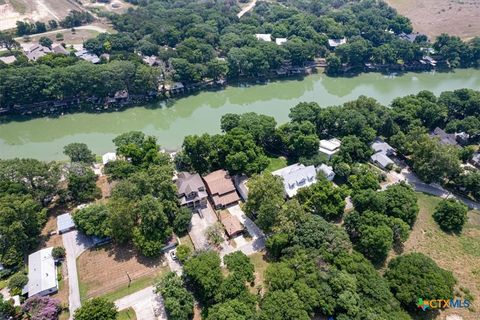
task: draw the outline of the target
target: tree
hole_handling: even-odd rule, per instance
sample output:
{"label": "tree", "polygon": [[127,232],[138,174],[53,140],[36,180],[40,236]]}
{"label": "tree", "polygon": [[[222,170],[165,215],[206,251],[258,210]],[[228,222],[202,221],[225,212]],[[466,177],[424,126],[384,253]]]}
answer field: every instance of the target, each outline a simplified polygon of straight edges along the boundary
{"label": "tree", "polygon": [[168,219],[164,211],[163,204],[152,196],[151,195],[147,195],[135,204],[135,215],[139,218],[140,222],[133,230],[133,242],[143,255],[148,256],[154,256],[160,254],[160,249],[164,246],[167,239],[172,234],[172,230],[168,223]]}
{"label": "tree", "polygon": [[95,236],[101,238],[103,238],[107,236],[109,232],[109,219],[110,215],[108,206],[104,204],[92,204],[88,206],[73,213],[73,220],[77,228],[89,236]]}
{"label": "tree", "polygon": [[453,288],[456,281],[451,272],[445,270],[441,268],[430,258],[421,253],[411,253],[397,257],[390,261],[385,276],[395,297],[399,300],[403,307],[407,310],[413,311],[417,309],[417,303],[419,299],[451,299],[453,295]]}
{"label": "tree", "polygon": [[4,300],[3,295],[0,295],[0,318],[3,319],[16,319],[15,317],[17,314],[17,308],[13,305],[13,301],[11,300],[8,301]]}
{"label": "tree", "polygon": [[43,46],[51,49],[51,47],[53,43],[53,42],[50,38],[43,36],[39,38],[39,44]]}
{"label": "tree", "polygon": [[10,277],[8,283],[8,287],[10,291],[14,293],[13,295],[19,294],[23,288],[28,282],[28,277],[22,272],[18,272]]}
{"label": "tree", "polygon": [[182,207],[177,213],[173,222],[173,229],[176,234],[180,236],[186,235],[188,232],[191,223],[192,213],[189,209]]}
{"label": "tree", "polygon": [[46,209],[42,209],[41,206],[28,195],[21,196],[17,195],[8,195],[0,198],[0,233],[2,236],[2,240],[0,243],[0,262],[7,268],[14,268],[20,265],[23,260],[23,256],[31,250],[37,245],[42,227],[46,219]]}
{"label": "tree", "polygon": [[192,250],[189,246],[181,244],[176,247],[176,255],[181,263],[185,263],[191,255],[192,254]]}
{"label": "tree", "polygon": [[442,230],[449,232],[455,232],[460,233],[467,219],[467,215],[468,207],[464,204],[456,200],[452,199],[443,199],[437,206],[433,215],[433,217],[438,224]]}
{"label": "tree", "polygon": [[22,309],[25,313],[29,315],[29,319],[34,320],[57,320],[62,308],[59,300],[46,296],[42,297],[38,296],[33,296],[26,300],[22,307]]}
{"label": "tree", "polygon": [[276,222],[278,212],[285,201],[284,198],[284,188],[280,178],[269,173],[266,173],[254,176],[248,180],[249,196],[245,205],[245,212],[250,218],[254,219],[257,225],[266,232],[269,232]]}
{"label": "tree", "polygon": [[319,178],[315,184],[299,190],[296,197],[308,212],[318,215],[330,221],[342,218],[346,203],[345,199],[349,192],[343,187],[334,188],[333,184],[324,178]]}
{"label": "tree", "polygon": [[54,247],[52,251],[52,257],[56,260],[60,260],[64,258],[65,258],[66,252],[64,247]]}
{"label": "tree", "polygon": [[80,308],[75,311],[74,316],[74,320],[116,320],[118,313],[117,309],[114,303],[107,300],[103,298],[93,298],[93,299],[85,301]]}
{"label": "tree", "polygon": [[193,314],[194,302],[192,294],[184,288],[183,281],[174,272],[169,272],[159,281],[155,285],[155,292],[161,295],[163,299],[165,308],[169,319],[176,320],[190,320]]}
{"label": "tree", "polygon": [[95,162],[95,156],[91,151],[86,144],[82,143],[70,143],[64,147],[64,154],[68,156],[69,157],[71,162],[82,162],[88,164]]}
{"label": "tree", "polygon": [[304,305],[294,290],[289,290],[285,291],[268,291],[261,303],[261,311],[259,317],[260,320],[307,320],[311,318],[304,309]]}
{"label": "tree", "polygon": [[243,302],[237,299],[229,300],[225,302],[216,304],[208,309],[208,313],[207,320],[250,320],[255,319],[255,312],[254,308]]}
{"label": "tree", "polygon": [[190,258],[184,265],[184,279],[187,285],[191,287],[196,297],[203,303],[207,303],[212,302],[216,292],[222,282],[222,276],[220,266],[220,259],[218,253],[211,251],[204,251]]}
{"label": "tree", "polygon": [[339,151],[334,157],[334,162],[343,162],[348,164],[352,164],[355,162],[364,162],[368,160],[372,153],[370,146],[366,143],[362,142],[357,136],[347,136],[342,139],[342,143]]}
{"label": "tree", "polygon": [[91,168],[83,164],[77,163],[72,163],[68,173],[68,194],[70,198],[74,201],[79,202],[83,202],[90,201],[94,199],[99,198],[101,194],[100,190],[96,184],[97,177]]}
{"label": "tree", "polygon": [[255,278],[254,275],[254,267],[249,258],[244,253],[240,251],[236,251],[225,256],[224,258],[224,262],[230,272],[239,274],[244,280],[244,281],[253,282]]}
{"label": "tree", "polygon": [[460,172],[460,163],[457,152],[454,147],[442,145],[438,140],[431,138],[427,135],[422,135],[417,140],[413,149],[412,159],[413,161],[413,169],[423,181],[427,183],[440,182],[447,178],[447,179],[458,176]]}
{"label": "tree", "polygon": [[417,202],[417,197],[412,187],[404,182],[390,186],[389,185],[384,193],[386,206],[385,213],[389,216],[398,218],[402,220],[406,223],[411,227],[414,225],[419,209]]}
{"label": "tree", "polygon": [[0,30],[0,47],[4,47],[8,50],[10,51],[13,49],[19,48],[20,47],[19,43],[15,40],[11,34],[5,32],[1,32]]}

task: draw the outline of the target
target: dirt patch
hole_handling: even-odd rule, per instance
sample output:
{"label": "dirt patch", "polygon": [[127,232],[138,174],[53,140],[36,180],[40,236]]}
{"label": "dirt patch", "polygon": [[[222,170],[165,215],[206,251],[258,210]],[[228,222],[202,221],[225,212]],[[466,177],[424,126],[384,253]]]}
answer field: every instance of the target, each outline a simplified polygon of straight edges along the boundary
{"label": "dirt patch", "polygon": [[264,284],[265,271],[270,263],[267,261],[266,252],[259,252],[254,254],[250,255],[250,260],[254,266],[255,274],[254,272],[255,278],[254,285],[249,287],[251,293],[255,295],[259,293],[262,295],[264,294],[266,290]]}
{"label": "dirt patch", "polygon": [[[466,288],[470,291],[471,295],[477,299],[473,303],[474,307],[471,311],[464,309],[448,309],[440,314],[436,319],[445,319],[446,315],[458,314],[465,320],[475,320],[480,318],[480,255],[479,251],[480,245],[480,223],[479,225],[480,217],[479,212],[469,211],[469,220],[465,227],[461,235],[448,234],[439,229],[432,217],[436,205],[440,202],[440,198],[422,194],[417,194],[420,211],[416,222],[408,240],[405,243],[403,252],[421,252],[435,260],[438,265],[443,268],[452,271],[458,282],[456,286],[455,295],[465,297],[459,288]],[[392,252],[389,259],[396,255]]]}
{"label": "dirt patch", "polygon": [[100,248],[86,251],[77,259],[77,265],[81,287],[85,290],[84,294],[87,298],[100,296],[129,284],[129,276],[132,281],[149,276],[155,277],[158,273],[163,271],[162,267],[163,265],[162,257],[154,258],[147,258],[141,257],[133,247],[129,246],[108,245]]}
{"label": "dirt patch", "polygon": [[420,1],[416,0],[387,0],[385,1],[398,10],[401,14],[410,18],[413,24],[414,30],[429,35],[427,36],[434,37],[442,33],[446,33],[459,36],[464,39],[468,39],[480,34],[480,1],[476,0],[424,0]]}
{"label": "dirt patch", "polygon": [[120,0],[113,0],[109,3],[93,3],[89,0],[81,0],[83,6],[93,11],[105,11],[114,13],[118,14],[122,14],[124,13],[130,8],[134,7],[135,6],[127,2]]}
{"label": "dirt patch", "polygon": [[41,21],[46,22],[51,19],[58,20],[62,19],[72,10],[83,10],[81,6],[72,1],[66,0],[4,0],[5,4],[0,5],[0,15],[1,17],[0,30],[13,29],[16,25],[16,21]]}

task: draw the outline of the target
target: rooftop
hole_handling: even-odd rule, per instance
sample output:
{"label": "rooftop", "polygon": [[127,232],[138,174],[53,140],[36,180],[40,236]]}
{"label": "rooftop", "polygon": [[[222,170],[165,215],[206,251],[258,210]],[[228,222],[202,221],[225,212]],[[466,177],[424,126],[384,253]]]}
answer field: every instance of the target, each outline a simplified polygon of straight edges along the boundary
{"label": "rooftop", "polygon": [[220,221],[223,225],[225,229],[228,236],[230,237],[243,231],[244,229],[243,225],[241,223],[237,217],[231,214],[226,210],[222,210],[219,215]]}
{"label": "rooftop", "polygon": [[10,64],[16,61],[17,60],[15,56],[11,55],[12,56],[0,57],[0,61],[4,62],[6,64]]}
{"label": "rooftop", "polygon": [[255,34],[255,35],[258,41],[259,40],[265,41],[267,42],[271,42],[272,40],[271,34]]}
{"label": "rooftop", "polygon": [[287,38],[276,38],[275,41],[277,45],[281,45],[287,42],[288,41]]}
{"label": "rooftop", "polygon": [[433,137],[434,137],[438,138],[441,144],[448,145],[454,145],[452,146],[458,145],[456,138],[456,136],[454,133],[450,134],[445,132],[445,131],[438,127],[435,129],[431,135]]}
{"label": "rooftop", "polygon": [[387,143],[380,140],[378,140],[374,142],[371,146],[375,153],[380,152],[387,154],[394,152],[394,149]]}
{"label": "rooftop", "polygon": [[328,43],[330,47],[334,48],[339,46],[343,44],[346,44],[347,42],[346,38],[343,38],[339,39],[328,39]]}
{"label": "rooftop", "polygon": [[230,177],[226,171],[222,169],[220,169],[209,174],[204,177],[203,178],[209,190],[212,195],[217,194],[222,195],[236,190],[234,185]]}
{"label": "rooftop", "polygon": [[30,297],[43,292],[57,287],[57,276],[55,264],[52,255],[53,246],[45,249],[40,250],[29,255],[28,260],[28,296]]}
{"label": "rooftop", "polygon": [[306,166],[302,164],[297,163],[275,171],[272,174],[283,178],[284,188],[286,193],[288,197],[293,197],[297,193],[299,189],[303,187],[308,186],[316,182],[316,171],[314,165]]}
{"label": "rooftop", "polygon": [[105,153],[102,157],[102,161],[105,166],[109,162],[117,160],[116,153],[112,152],[107,152],[109,153]]}
{"label": "rooftop", "polygon": [[69,230],[75,227],[75,225],[72,218],[70,213],[64,213],[66,214],[59,215],[57,218],[57,228],[59,232]]}
{"label": "rooftop", "polygon": [[379,152],[372,155],[371,158],[372,161],[379,164],[380,166],[384,168],[394,163],[386,154],[382,152]]}

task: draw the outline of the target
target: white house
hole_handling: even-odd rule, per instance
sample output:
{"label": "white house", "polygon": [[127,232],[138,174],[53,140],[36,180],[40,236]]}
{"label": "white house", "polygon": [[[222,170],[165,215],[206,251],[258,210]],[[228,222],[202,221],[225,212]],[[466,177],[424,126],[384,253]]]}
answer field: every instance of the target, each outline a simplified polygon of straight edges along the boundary
{"label": "white house", "polygon": [[327,179],[328,181],[332,181],[334,179],[335,175],[334,170],[333,172],[333,167],[329,166],[325,164],[321,164],[318,168],[317,166],[317,171],[322,173]]}
{"label": "white house", "polygon": [[375,152],[370,158],[373,163],[382,169],[390,169],[394,162],[389,157],[396,154],[395,149],[381,139],[377,138],[372,144],[371,147]]}
{"label": "white house", "polygon": [[37,295],[43,296],[52,294],[58,291],[58,285],[56,268],[52,254],[53,247],[49,247],[30,254],[28,258],[28,282],[27,286],[28,290],[28,296],[31,297]]}
{"label": "white house", "polygon": [[259,40],[265,41],[267,42],[271,42],[272,40],[272,38],[271,34],[255,34],[256,39]]}
{"label": "white house", "polygon": [[301,188],[312,185],[316,182],[316,171],[314,165],[306,166],[302,164],[297,163],[281,169],[272,172],[272,174],[283,178],[284,188],[285,192],[289,198],[293,197]]}
{"label": "white house", "polygon": [[75,225],[71,216],[69,212],[61,215],[60,214],[57,218],[57,226],[58,234],[62,234],[70,231],[75,229]]}
{"label": "white house", "polygon": [[102,161],[105,166],[109,162],[117,160],[116,153],[112,152],[108,152],[110,153],[105,153],[102,157]]}
{"label": "white house", "polygon": [[374,164],[383,169],[389,169],[387,168],[395,163],[383,152],[379,152],[377,153],[376,153],[371,156],[371,160]]}
{"label": "white house", "polygon": [[276,38],[275,41],[277,45],[281,45],[287,42],[287,38]]}
{"label": "white house", "polygon": [[335,48],[339,46],[347,43],[346,37],[341,39],[328,39],[328,43],[331,48]]}
{"label": "white house", "polygon": [[388,156],[395,154],[395,149],[392,147],[387,143],[380,140],[375,140],[377,141],[373,142],[371,146],[375,153],[380,152],[381,152],[387,155]]}
{"label": "white house", "polygon": [[339,139],[333,138],[334,139],[324,140],[320,140],[319,151],[319,153],[326,155],[329,160],[336,153],[340,150],[341,142]]}

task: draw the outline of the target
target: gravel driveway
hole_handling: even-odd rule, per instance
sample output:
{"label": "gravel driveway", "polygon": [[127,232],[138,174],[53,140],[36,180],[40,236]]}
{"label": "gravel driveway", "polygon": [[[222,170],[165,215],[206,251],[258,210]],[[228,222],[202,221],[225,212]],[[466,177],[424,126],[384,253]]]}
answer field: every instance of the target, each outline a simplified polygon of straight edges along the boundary
{"label": "gravel driveway", "polygon": [[137,320],[167,320],[166,314],[161,296],[157,295],[153,292],[153,288],[154,287],[150,286],[146,288],[124,297],[115,301],[115,305],[117,306],[118,310],[122,310],[130,308],[133,308],[136,314]]}

